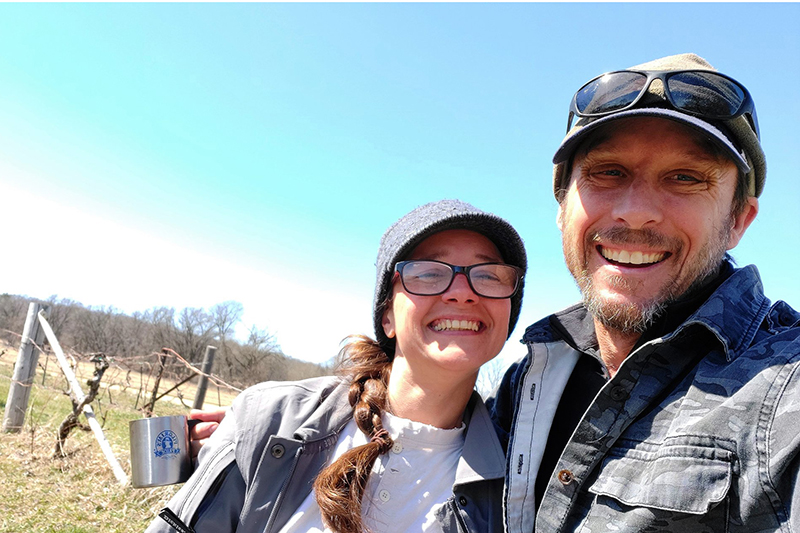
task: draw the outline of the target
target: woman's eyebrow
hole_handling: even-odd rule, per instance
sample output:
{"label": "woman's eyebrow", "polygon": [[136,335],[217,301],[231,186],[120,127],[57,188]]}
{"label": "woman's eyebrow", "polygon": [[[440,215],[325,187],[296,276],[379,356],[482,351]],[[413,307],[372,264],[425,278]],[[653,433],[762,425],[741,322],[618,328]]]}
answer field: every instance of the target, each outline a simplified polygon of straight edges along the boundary
{"label": "woman's eyebrow", "polygon": [[[502,258],[498,255],[490,255],[479,253],[474,257],[478,260],[482,262],[495,262],[502,261]],[[446,255],[446,252],[437,252],[430,254],[426,254],[424,258],[423,257],[417,258],[418,260],[422,259],[433,260],[439,260]]]}

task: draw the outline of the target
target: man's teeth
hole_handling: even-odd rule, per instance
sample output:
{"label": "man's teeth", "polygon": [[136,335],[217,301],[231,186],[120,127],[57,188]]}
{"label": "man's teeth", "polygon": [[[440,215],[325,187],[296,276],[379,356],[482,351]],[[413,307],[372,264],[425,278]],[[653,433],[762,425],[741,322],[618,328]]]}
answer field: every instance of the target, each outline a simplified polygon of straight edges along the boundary
{"label": "man's teeth", "polygon": [[443,319],[435,323],[432,327],[435,331],[456,330],[469,330],[477,332],[479,329],[479,321],[459,320]]}
{"label": "man's teeth", "polygon": [[666,256],[666,252],[645,253],[638,251],[630,252],[626,250],[610,250],[605,248],[601,248],[601,255],[608,260],[619,263],[640,265],[643,264],[650,264],[659,262]]}

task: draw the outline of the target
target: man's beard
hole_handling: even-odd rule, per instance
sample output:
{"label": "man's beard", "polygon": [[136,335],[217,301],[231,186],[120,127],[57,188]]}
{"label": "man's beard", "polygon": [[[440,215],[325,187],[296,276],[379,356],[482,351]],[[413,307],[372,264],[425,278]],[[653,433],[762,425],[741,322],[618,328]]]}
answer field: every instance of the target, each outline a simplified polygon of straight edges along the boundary
{"label": "man's beard", "polygon": [[[696,258],[687,265],[688,270],[678,279],[672,279],[652,298],[643,302],[629,302],[619,303],[605,300],[596,289],[588,269],[588,256],[593,251],[598,240],[619,245],[624,244],[635,244],[646,245],[654,249],[669,249],[678,256],[683,246],[679,239],[672,239],[652,230],[635,230],[619,227],[591,234],[586,244],[586,257],[581,259],[577,249],[567,247],[568,234],[563,236],[563,245],[566,262],[581,291],[584,304],[593,317],[607,328],[626,335],[642,335],[664,312],[668,305],[691,293],[717,271],[726,253],[733,221],[730,217],[722,226],[716,229],[715,234],[703,247]],[[612,276],[604,279],[610,288],[630,293],[633,289],[631,281],[623,276]]]}

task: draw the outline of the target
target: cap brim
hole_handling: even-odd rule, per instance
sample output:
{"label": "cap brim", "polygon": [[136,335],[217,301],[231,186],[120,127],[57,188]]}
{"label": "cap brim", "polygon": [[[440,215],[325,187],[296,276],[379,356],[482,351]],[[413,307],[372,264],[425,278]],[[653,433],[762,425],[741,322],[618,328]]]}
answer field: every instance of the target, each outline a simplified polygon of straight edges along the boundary
{"label": "cap brim", "polygon": [[738,150],[725,133],[713,125],[697,117],[691,116],[671,109],[657,108],[635,108],[602,117],[579,127],[574,128],[565,138],[553,158],[553,163],[557,164],[566,162],[590,132],[612,121],[632,117],[647,116],[665,118],[679,122],[708,135],[724,150],[736,164],[739,169],[746,174],[752,171],[743,152]]}

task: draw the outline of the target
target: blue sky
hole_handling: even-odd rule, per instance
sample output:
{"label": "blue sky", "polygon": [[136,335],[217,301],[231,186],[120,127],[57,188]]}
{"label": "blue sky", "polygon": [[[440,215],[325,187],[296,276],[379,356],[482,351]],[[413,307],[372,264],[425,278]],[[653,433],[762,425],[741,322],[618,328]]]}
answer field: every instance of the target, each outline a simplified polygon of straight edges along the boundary
{"label": "blue sky", "polygon": [[551,157],[564,134],[569,101],[576,88],[595,75],[675,53],[694,51],[747,86],[755,98],[769,171],[758,217],[733,254],[741,264],[757,263],[769,296],[800,307],[800,283],[797,279],[800,146],[800,107],[793,102],[800,82],[800,4],[707,3],[412,4],[0,4],[0,195],[4,217],[0,231],[6,254],[0,265],[0,291],[46,298],[52,295],[129,312],[160,306],[205,308],[228,299],[244,304],[244,324],[270,329],[288,355],[315,362],[330,359],[347,333],[370,333],[375,254],[381,234],[398,217],[426,201],[457,197],[503,216],[517,227],[527,244],[530,265],[521,322],[502,356],[510,358],[524,354],[517,341],[526,325],[579,299],[563,261],[551,187]]}

